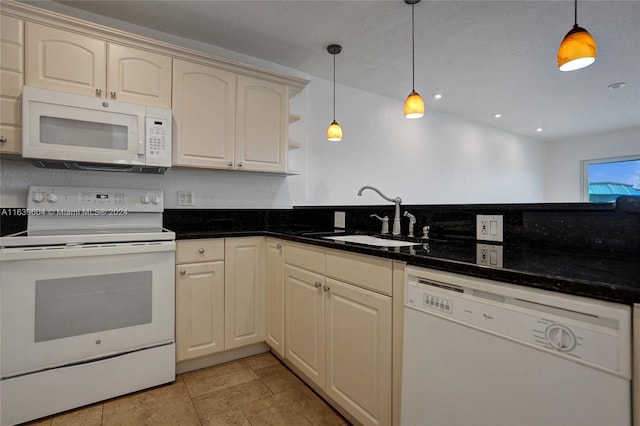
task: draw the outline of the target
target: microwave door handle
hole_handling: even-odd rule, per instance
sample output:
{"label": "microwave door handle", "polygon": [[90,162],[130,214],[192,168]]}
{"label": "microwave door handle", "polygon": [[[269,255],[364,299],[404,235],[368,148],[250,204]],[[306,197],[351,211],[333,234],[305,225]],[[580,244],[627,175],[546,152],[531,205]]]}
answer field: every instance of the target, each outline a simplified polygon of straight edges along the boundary
{"label": "microwave door handle", "polygon": [[138,136],[139,140],[137,142],[137,154],[141,156],[145,156],[145,140],[147,139],[146,134],[147,129],[146,126],[146,118],[140,114],[138,117]]}

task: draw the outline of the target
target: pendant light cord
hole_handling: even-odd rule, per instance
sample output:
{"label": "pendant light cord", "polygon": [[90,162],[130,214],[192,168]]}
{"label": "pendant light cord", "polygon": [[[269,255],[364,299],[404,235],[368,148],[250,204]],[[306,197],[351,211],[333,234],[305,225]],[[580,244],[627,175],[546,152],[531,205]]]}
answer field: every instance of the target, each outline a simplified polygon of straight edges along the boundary
{"label": "pendant light cord", "polygon": [[414,19],[414,9],[415,3],[412,3],[411,8],[412,6],[412,91],[415,91],[415,40]]}
{"label": "pendant light cord", "polygon": [[335,121],[335,112],[336,106],[335,108],[336,102],[336,64],[335,66],[336,59],[336,54],[333,54],[333,63],[334,61],[333,68],[333,121]]}
{"label": "pendant light cord", "polygon": [[574,28],[578,26],[577,21],[577,0],[574,0]]}

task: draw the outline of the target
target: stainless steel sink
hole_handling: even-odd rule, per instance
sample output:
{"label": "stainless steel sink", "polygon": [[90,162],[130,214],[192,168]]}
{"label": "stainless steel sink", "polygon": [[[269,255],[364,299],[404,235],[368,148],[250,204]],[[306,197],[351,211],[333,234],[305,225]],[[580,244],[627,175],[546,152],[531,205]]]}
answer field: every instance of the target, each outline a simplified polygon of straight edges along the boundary
{"label": "stainless steel sink", "polygon": [[420,243],[389,239],[381,238],[368,235],[355,234],[351,235],[329,236],[325,236],[322,238],[338,241],[342,241],[355,243],[360,244],[383,247],[402,247],[406,246],[419,245]]}

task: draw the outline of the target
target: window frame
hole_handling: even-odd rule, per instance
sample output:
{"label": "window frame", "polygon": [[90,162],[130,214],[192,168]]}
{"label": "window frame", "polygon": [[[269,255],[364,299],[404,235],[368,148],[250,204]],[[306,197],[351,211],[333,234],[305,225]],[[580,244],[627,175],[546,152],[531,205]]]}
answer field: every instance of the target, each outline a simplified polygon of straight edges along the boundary
{"label": "window frame", "polygon": [[581,160],[582,165],[581,170],[581,200],[584,202],[592,202],[589,199],[589,178],[588,173],[590,165],[608,163],[640,160],[640,154],[636,154],[632,155],[629,155],[614,157],[591,159],[585,160]]}

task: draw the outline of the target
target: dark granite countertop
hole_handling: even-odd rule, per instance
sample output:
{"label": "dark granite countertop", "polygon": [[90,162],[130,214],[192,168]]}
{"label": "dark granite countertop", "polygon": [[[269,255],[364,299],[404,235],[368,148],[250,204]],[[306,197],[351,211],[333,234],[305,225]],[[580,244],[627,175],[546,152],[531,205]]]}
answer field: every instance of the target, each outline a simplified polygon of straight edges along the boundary
{"label": "dark granite countertop", "polygon": [[553,250],[503,244],[503,266],[499,268],[476,264],[476,242],[465,240],[446,240],[430,239],[418,245],[397,248],[377,247],[331,240],[312,232],[282,230],[258,231],[260,230],[229,232],[222,231],[200,232],[177,232],[177,239],[236,237],[263,235],[340,250],[404,261],[408,264],[520,285],[626,304],[640,303],[640,260],[636,257],[619,257],[600,252]]}

